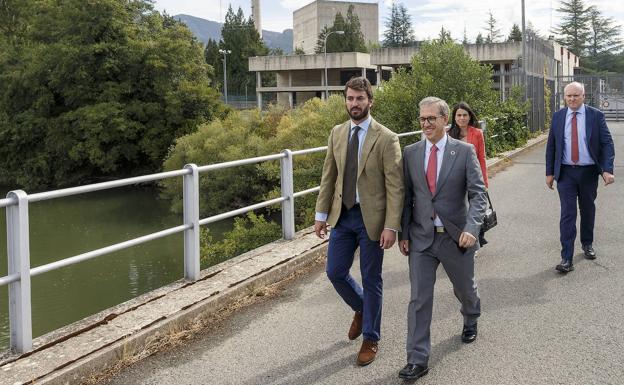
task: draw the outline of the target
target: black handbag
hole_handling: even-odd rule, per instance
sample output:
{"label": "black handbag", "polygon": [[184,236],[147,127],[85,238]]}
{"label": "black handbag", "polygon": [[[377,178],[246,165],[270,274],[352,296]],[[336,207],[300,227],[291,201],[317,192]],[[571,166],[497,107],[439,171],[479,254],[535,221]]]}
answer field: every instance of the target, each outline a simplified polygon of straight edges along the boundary
{"label": "black handbag", "polygon": [[481,227],[481,231],[485,232],[489,230],[497,225],[497,216],[496,212],[493,208],[490,197],[489,198],[489,194],[486,190],[486,195],[488,200],[489,206],[490,207],[486,208],[485,214],[483,218],[483,223]]}

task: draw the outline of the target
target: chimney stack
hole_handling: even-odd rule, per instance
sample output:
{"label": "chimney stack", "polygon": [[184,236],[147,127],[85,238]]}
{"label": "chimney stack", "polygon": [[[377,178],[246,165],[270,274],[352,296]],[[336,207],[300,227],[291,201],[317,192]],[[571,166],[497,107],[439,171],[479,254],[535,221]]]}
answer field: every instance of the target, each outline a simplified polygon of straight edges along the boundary
{"label": "chimney stack", "polygon": [[260,38],[262,38],[262,34],[261,15],[260,4],[260,0],[251,0],[252,13],[252,17],[254,21],[254,24],[260,36]]}

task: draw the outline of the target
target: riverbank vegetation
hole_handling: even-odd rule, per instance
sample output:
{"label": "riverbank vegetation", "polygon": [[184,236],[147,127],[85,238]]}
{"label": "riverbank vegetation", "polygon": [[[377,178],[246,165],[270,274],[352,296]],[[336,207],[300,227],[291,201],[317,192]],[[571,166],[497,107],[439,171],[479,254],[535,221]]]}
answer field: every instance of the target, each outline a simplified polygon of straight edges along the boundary
{"label": "riverbank vegetation", "polygon": [[204,60],[202,45],[183,24],[169,16],[154,11],[151,2],[144,0],[123,1],[113,0],[84,1],[72,0],[58,2],[26,0],[2,0],[0,8],[0,145],[0,184],[17,185],[32,191],[150,173],[160,171],[164,157],[175,139],[195,131],[198,125],[224,115],[227,110],[220,102],[218,92],[210,86],[209,76],[213,70]]}

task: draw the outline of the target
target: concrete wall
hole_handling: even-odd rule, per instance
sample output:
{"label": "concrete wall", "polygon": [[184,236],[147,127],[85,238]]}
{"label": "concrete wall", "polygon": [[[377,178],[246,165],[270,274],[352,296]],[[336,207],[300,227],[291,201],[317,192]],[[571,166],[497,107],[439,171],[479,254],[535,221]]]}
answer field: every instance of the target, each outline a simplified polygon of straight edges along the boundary
{"label": "concrete wall", "polygon": [[315,1],[293,12],[293,51],[301,47],[306,53],[313,53],[316,45],[319,31],[318,24],[318,2]]}
{"label": "concrete wall", "polygon": [[561,71],[560,76],[574,76],[574,68],[580,66],[580,62],[578,57],[559,44],[553,41],[555,59],[561,64]]}
{"label": "concrete wall", "polygon": [[510,42],[508,43],[478,44],[472,44],[464,45],[464,49],[472,58],[482,62],[499,61],[512,61],[517,59],[522,56],[522,45],[518,42]]}
{"label": "concrete wall", "polygon": [[[315,54],[313,55],[294,55],[272,56],[261,56],[249,58],[249,71],[276,71],[299,70],[325,69],[325,54]],[[370,64],[370,55],[365,53],[353,52],[344,52],[342,53],[331,53],[327,54],[327,68],[369,68],[373,69],[376,67]]]}
{"label": "concrete wall", "polygon": [[[307,54],[314,53],[319,34],[325,26],[332,26],[336,15],[339,11],[346,18],[347,12],[350,5],[354,5],[354,12],[358,16],[365,42],[378,42],[379,38],[378,17],[379,19],[378,4],[374,3],[366,3],[335,1],[317,0],[297,10],[293,14],[293,50],[297,48],[303,48]],[[329,39],[340,38],[340,37],[333,36]]]}

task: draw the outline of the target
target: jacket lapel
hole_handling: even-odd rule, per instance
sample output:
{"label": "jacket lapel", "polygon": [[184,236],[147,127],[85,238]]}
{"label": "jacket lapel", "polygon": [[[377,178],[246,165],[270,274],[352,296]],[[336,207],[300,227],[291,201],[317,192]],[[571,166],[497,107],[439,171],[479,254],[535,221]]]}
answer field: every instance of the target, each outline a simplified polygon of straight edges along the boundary
{"label": "jacket lapel", "polygon": [[587,106],[585,106],[585,126],[586,134],[585,139],[587,147],[589,148],[589,145],[592,133],[594,114],[592,110]]}
{"label": "jacket lapel", "polygon": [[434,196],[440,191],[444,184],[450,172],[457,157],[457,144],[456,140],[447,135],[447,142],[444,151],[442,163],[440,171],[436,184],[436,193]]}
{"label": "jacket lapel", "polygon": [[337,168],[340,176],[344,174],[344,170],[346,159],[349,133],[350,129],[350,121],[346,121],[339,129],[337,133],[336,146],[337,154],[335,155],[337,160]]}
{"label": "jacket lapel", "polygon": [[414,160],[415,168],[414,168],[416,184],[421,185],[427,191],[429,191],[426,179],[426,175],[424,167],[424,160],[425,156],[426,144],[425,139],[423,139],[416,143],[416,150],[414,153],[415,158]]}
{"label": "jacket lapel", "polygon": [[[374,144],[380,135],[380,131],[375,120],[371,118],[371,122],[368,128],[362,148],[360,158],[358,164],[358,178],[363,170]],[[346,158],[346,151],[345,156]]]}

